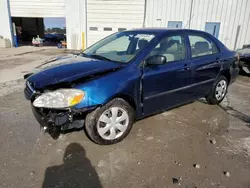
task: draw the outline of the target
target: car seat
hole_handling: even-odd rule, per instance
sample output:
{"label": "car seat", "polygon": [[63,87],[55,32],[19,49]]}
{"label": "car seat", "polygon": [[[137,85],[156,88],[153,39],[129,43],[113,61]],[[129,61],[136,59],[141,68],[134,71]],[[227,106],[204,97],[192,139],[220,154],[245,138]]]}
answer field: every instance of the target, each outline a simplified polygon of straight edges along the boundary
{"label": "car seat", "polygon": [[209,46],[208,42],[204,41],[198,41],[200,42],[196,42],[194,46],[194,49],[192,51],[192,56],[195,57],[200,56],[207,55],[212,53],[210,49],[209,50]]}
{"label": "car seat", "polygon": [[148,45],[148,41],[144,39],[140,39],[138,42],[138,50],[142,50],[144,48]]}

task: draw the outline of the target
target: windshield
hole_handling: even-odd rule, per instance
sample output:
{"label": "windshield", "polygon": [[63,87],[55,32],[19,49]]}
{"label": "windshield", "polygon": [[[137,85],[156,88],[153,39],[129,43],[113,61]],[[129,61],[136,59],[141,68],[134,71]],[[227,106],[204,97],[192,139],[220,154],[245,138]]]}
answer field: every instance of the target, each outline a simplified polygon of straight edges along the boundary
{"label": "windshield", "polygon": [[155,36],[154,34],[150,33],[135,31],[124,31],[126,32],[116,33],[96,43],[84,51],[84,55],[95,58],[119,62],[122,63],[127,63],[133,59],[139,52],[145,48],[148,44]]}

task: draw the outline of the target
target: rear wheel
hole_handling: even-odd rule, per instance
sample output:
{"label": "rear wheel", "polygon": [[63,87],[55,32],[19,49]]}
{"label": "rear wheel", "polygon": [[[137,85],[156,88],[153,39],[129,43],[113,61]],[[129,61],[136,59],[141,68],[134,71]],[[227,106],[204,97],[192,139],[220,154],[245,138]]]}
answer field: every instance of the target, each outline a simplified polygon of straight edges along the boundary
{"label": "rear wheel", "polygon": [[215,83],[210,93],[206,99],[209,104],[218,104],[223,100],[226,95],[228,87],[228,81],[225,76],[220,76]]}
{"label": "rear wheel", "polygon": [[122,99],[118,98],[111,101],[102,107],[97,109],[89,114],[87,115],[85,124],[86,132],[90,138],[92,140],[96,143],[102,145],[108,145],[113,144],[119,142],[125,138],[127,136],[131,129],[134,121],[134,109],[125,101]]}

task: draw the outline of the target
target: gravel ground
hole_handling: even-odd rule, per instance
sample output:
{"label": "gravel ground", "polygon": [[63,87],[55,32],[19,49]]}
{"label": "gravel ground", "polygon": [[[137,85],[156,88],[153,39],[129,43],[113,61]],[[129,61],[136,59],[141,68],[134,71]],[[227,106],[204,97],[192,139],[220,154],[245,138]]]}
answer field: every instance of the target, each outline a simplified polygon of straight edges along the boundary
{"label": "gravel ground", "polygon": [[[35,52],[21,55],[17,57],[21,62],[15,63],[12,57],[3,57],[0,63],[4,63],[0,68],[0,143],[0,168],[1,172],[0,181],[0,187],[23,187],[27,188],[42,187],[106,187],[110,188],[127,187],[133,188],[146,187],[186,187],[190,188],[199,187],[250,187],[250,77],[242,76],[231,86],[226,98],[220,106],[212,106],[205,103],[203,99],[175,109],[136,122],[129,136],[123,142],[110,146],[100,146],[91,142],[82,131],[61,135],[58,140],[54,140],[40,130],[39,126],[32,114],[29,102],[24,99],[23,92],[23,80],[21,79],[22,71],[28,71],[37,64],[53,56],[64,53],[60,51],[44,50],[40,52]],[[15,70],[16,74],[11,75],[3,80],[2,72]],[[39,55],[39,62],[36,61]],[[20,66],[24,68],[19,70]]]}

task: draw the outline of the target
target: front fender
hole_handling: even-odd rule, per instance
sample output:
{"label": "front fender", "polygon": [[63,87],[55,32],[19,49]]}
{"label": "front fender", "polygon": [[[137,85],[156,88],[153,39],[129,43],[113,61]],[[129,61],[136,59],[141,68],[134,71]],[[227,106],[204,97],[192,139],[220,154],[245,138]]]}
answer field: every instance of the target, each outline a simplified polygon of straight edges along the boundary
{"label": "front fender", "polygon": [[139,86],[140,82],[141,74],[140,70],[136,67],[126,67],[126,68],[116,71],[102,77],[97,78],[92,80],[85,83],[79,84],[75,86],[75,88],[83,90],[85,93],[85,99],[80,103],[73,107],[76,108],[82,108],[92,106],[102,105],[106,103],[117,96],[119,96],[124,95],[129,96],[134,99],[136,106],[140,103]]}

